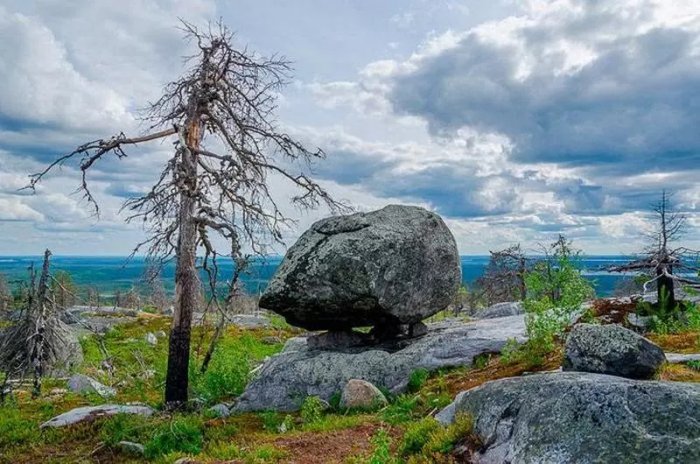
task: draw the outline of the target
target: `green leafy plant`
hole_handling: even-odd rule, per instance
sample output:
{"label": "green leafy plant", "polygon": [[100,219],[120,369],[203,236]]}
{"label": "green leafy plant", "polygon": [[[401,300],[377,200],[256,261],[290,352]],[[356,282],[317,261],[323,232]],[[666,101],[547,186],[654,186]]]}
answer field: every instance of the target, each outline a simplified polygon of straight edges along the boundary
{"label": "green leafy plant", "polygon": [[423,368],[419,368],[410,373],[408,384],[408,391],[412,392],[416,392],[421,389],[421,388],[429,378],[429,371]]}
{"label": "green leafy plant", "polygon": [[443,455],[451,452],[458,442],[465,440],[477,441],[473,434],[473,420],[471,416],[463,413],[458,413],[450,426],[444,427],[431,417],[425,418],[407,427],[400,448],[401,454],[405,457],[420,457],[424,459],[410,459],[409,462],[434,462],[435,455],[439,454]]}
{"label": "green leafy plant", "polygon": [[525,279],[527,290],[527,297],[524,303],[528,336],[530,348],[538,352],[545,353],[553,349],[554,341],[571,322],[572,316],[578,311],[585,300],[594,296],[594,291],[589,281],[582,276],[580,262],[581,251],[572,248],[571,242],[560,235],[557,241],[545,249],[545,257],[534,265],[526,274]]}
{"label": "green leafy plant", "polygon": [[321,420],[323,416],[323,414],[327,407],[324,401],[317,396],[309,396],[303,401],[300,411],[301,418],[305,424],[309,424],[317,422]]}
{"label": "green leafy plant", "polygon": [[405,456],[416,454],[421,452],[430,439],[431,435],[442,427],[433,417],[428,417],[408,425],[404,434],[400,448],[401,454]]}

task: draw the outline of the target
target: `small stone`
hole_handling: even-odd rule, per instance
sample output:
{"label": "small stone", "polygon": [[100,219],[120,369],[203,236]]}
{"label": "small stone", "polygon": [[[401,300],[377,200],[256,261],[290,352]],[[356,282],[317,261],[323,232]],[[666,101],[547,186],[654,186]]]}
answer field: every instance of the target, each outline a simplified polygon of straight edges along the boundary
{"label": "small stone", "polygon": [[215,405],[210,408],[209,407],[209,411],[213,413],[216,417],[225,418],[229,416],[230,415],[230,411],[227,405],[221,403]]}
{"label": "small stone", "polygon": [[375,386],[369,382],[358,379],[350,379],[342,392],[340,403],[341,407],[349,409],[372,409],[384,406],[389,403],[383,393]]}
{"label": "small stone", "polygon": [[262,314],[236,314],[231,317],[231,323],[235,325],[243,328],[252,329],[270,327],[270,322],[269,318]]}
{"label": "small stone", "polygon": [[117,393],[114,388],[104,385],[92,378],[82,374],[75,374],[68,380],[68,389],[73,392],[82,394],[89,393],[96,393],[104,398],[113,396]]}
{"label": "small stone", "polygon": [[153,346],[156,346],[158,342],[156,335],[152,334],[154,333],[148,332],[145,337],[145,341],[149,344]]}
{"label": "small stone", "polygon": [[143,445],[138,443],[127,441],[121,441],[117,443],[117,447],[126,453],[137,456],[141,456],[145,454],[145,449]]}
{"label": "small stone", "polygon": [[163,338],[167,337],[166,331],[160,330],[156,332],[155,335],[158,338]]}

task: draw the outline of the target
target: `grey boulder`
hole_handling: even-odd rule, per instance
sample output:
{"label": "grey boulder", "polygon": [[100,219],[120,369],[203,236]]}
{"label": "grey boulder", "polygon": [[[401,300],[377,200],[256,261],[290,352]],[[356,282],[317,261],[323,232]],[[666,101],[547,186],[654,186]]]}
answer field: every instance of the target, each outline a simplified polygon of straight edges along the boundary
{"label": "grey boulder", "polygon": [[226,404],[220,403],[209,408],[210,413],[216,417],[223,418],[227,418],[230,414],[230,410],[229,408]]}
{"label": "grey boulder", "polygon": [[438,414],[437,419],[446,424],[451,423],[457,413],[469,413],[475,420],[475,431],[484,445],[480,450],[472,450],[471,462],[483,464],[518,463],[563,463],[574,462],[582,464],[609,462],[685,463],[700,462],[700,384],[634,380],[600,374],[563,372],[497,380],[459,394],[456,401]]}
{"label": "grey boulder", "polygon": [[271,409],[281,411],[297,410],[307,396],[317,396],[328,402],[334,394],[340,393],[350,379],[362,379],[396,394],[405,390],[412,372],[418,369],[435,370],[444,367],[471,366],[476,355],[499,352],[510,339],[522,342],[527,338],[523,315],[504,318],[483,320],[465,323],[452,320],[432,325],[423,337],[382,344],[370,347],[356,347],[333,349],[315,349],[310,347],[306,337],[298,337],[288,340],[282,352],[270,358],[258,369],[233,410],[239,412]]}
{"label": "grey boulder", "polygon": [[98,418],[120,414],[135,414],[143,416],[150,416],[154,413],[153,409],[147,406],[139,405],[122,405],[106,404],[98,406],[88,406],[76,408],[53,418],[41,425],[40,428],[54,427],[61,427],[94,420]]}
{"label": "grey boulder", "polygon": [[460,260],[454,238],[442,219],[437,215],[419,207],[391,205],[377,211],[328,218],[314,223],[288,251],[260,300],[260,306],[282,314],[290,324],[313,330],[342,330],[364,326],[396,327],[402,324],[414,324],[447,307],[453,299],[461,282]]}
{"label": "grey boulder", "polygon": [[82,394],[91,393],[95,393],[104,398],[114,396],[116,395],[116,390],[113,388],[105,385],[92,378],[82,374],[74,374],[68,381],[68,389],[73,392]]}
{"label": "grey boulder", "polygon": [[480,309],[474,312],[472,316],[478,319],[483,319],[503,317],[524,314],[524,308],[521,302],[504,302],[502,303],[498,303],[485,308]]}
{"label": "grey boulder", "polygon": [[260,328],[265,328],[271,326],[269,318],[262,314],[236,314],[231,317],[231,323],[240,327],[245,328],[251,329]]}
{"label": "grey boulder", "polygon": [[653,377],[658,369],[666,360],[663,350],[652,342],[638,334],[621,326],[613,324],[609,325],[576,324],[567,337],[564,360],[562,366],[564,371],[576,371],[600,373],[636,379],[649,379]]}

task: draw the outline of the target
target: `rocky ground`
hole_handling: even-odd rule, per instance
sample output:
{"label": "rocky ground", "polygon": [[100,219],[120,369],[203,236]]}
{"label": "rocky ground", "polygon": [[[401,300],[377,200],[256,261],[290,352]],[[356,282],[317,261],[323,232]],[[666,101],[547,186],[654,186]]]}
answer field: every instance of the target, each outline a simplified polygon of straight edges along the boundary
{"label": "rocky ground", "polygon": [[231,316],[207,371],[199,369],[215,328],[203,314],[196,314],[190,373],[191,400],[186,412],[169,413],[162,406],[170,317],[115,308],[73,308],[63,320],[79,339],[83,360],[65,377],[44,379],[41,396],[32,399],[30,384],[12,383],[0,411],[0,463],[60,462],[257,463],[265,462],[382,464],[475,462],[484,463],[700,462],[700,311],[693,309],[671,323],[638,316],[638,300],[597,300],[563,310],[545,307],[559,328],[547,338],[538,336],[520,303],[503,303],[458,317],[444,309],[453,300],[461,280],[457,247],[442,219],[420,207],[390,206],[378,211],[322,220],[313,225],[289,251],[259,302],[267,311]]}
{"label": "rocky ground", "polygon": [[[303,333],[274,316],[251,328],[248,319],[228,328],[217,359],[208,376],[193,378],[194,412],[172,415],[160,410],[167,346],[165,335],[170,318],[143,313],[105,315],[86,311],[83,322],[110,320],[104,331],[78,329],[85,357],[79,372],[99,383],[97,387],[70,377],[44,381],[42,397],[32,400],[28,388],[18,387],[0,412],[0,462],[173,462],[187,456],[194,462],[363,462],[384,452],[396,462],[539,462],[533,456],[549,456],[549,462],[565,462],[568,455],[582,456],[588,445],[574,432],[587,423],[589,437],[595,436],[595,451],[607,450],[611,459],[621,454],[620,442],[633,444],[651,463],[672,455],[679,462],[694,462],[698,434],[689,415],[698,399],[699,372],[691,365],[668,362],[686,361],[700,350],[698,333],[650,334],[649,339],[664,349],[668,361],[661,360],[651,380],[635,380],[600,373],[558,372],[567,357],[564,344],[536,366],[523,361],[504,362],[498,353],[506,339],[523,337],[522,315],[469,321],[450,319],[428,324],[429,333],[404,347],[374,347],[371,353],[352,353],[352,349],[324,351],[330,359],[305,365],[315,351],[309,349]],[[278,409],[303,409],[290,412],[241,412],[236,410],[267,409],[250,407],[250,392],[257,390],[267,368],[274,372],[283,360],[294,367],[278,383],[300,382],[298,373],[324,369],[329,383],[313,392],[329,400],[314,408],[302,400],[292,408],[282,400]],[[369,409],[346,410],[340,403],[346,377],[362,377],[363,359],[384,356],[375,366],[388,382],[374,379],[385,402],[369,403]],[[425,419],[435,415],[449,425],[459,411],[468,411],[475,419],[473,432],[483,444],[466,432],[459,437],[429,432],[443,442],[446,453],[428,450],[410,451],[414,430],[429,427]],[[651,449],[640,437],[657,436]],[[570,347],[570,356],[581,358],[581,348]],[[547,428],[531,429],[543,417]],[[344,372],[350,364],[359,371]],[[109,354],[107,363],[100,343]],[[529,375],[538,370],[548,374]],[[614,356],[608,364],[616,366]]]}

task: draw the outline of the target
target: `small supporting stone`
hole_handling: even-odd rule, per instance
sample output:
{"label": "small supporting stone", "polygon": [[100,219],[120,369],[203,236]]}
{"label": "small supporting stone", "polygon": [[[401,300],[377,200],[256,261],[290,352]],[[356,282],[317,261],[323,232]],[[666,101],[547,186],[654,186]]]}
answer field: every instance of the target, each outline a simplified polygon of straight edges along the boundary
{"label": "small supporting stone", "polygon": [[333,349],[354,347],[367,345],[371,338],[367,335],[359,332],[351,331],[330,331],[308,337],[307,342],[310,349]]}

